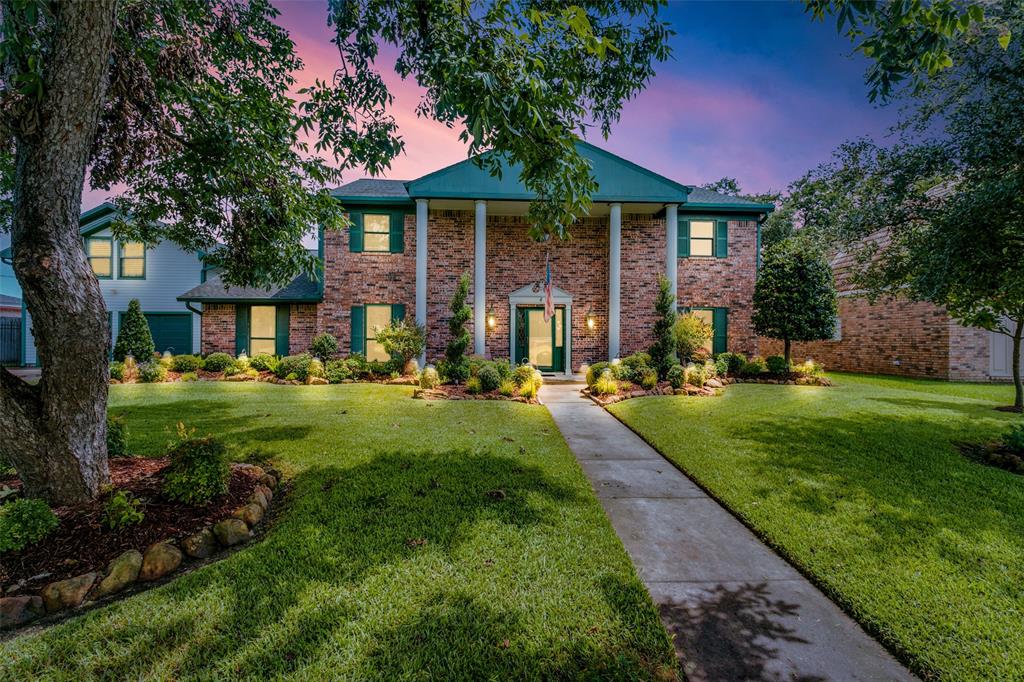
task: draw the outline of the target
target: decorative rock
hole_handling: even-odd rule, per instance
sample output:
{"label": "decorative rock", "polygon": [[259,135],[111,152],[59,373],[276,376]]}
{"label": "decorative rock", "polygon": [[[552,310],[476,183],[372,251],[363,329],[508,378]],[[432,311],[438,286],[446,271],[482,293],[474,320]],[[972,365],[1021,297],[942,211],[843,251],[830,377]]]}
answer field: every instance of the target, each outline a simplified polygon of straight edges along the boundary
{"label": "decorative rock", "polygon": [[85,597],[95,582],[98,576],[97,572],[92,572],[52,583],[44,587],[41,594],[43,602],[47,612],[51,613],[65,609],[77,607],[84,601]]}
{"label": "decorative rock", "polygon": [[240,519],[234,518],[230,518],[219,522],[213,526],[212,530],[218,541],[225,546],[232,546],[250,539],[252,535],[245,522]]}
{"label": "decorative rock", "polygon": [[145,552],[141,569],[138,577],[139,581],[151,581],[156,580],[176,570],[183,560],[182,552],[168,542],[164,541],[151,545]]}
{"label": "decorative rock", "polygon": [[13,597],[0,598],[0,630],[15,628],[28,623],[44,615],[45,611],[43,600],[40,596],[17,596]]}
{"label": "decorative rock", "polygon": [[210,528],[205,528],[195,534],[184,538],[181,542],[182,549],[189,557],[201,559],[211,556],[218,548],[216,539]]}
{"label": "decorative rock", "polygon": [[315,377],[311,376],[307,377],[306,384],[309,385],[326,385],[330,383],[327,379],[320,377]]}
{"label": "decorative rock", "polygon": [[687,392],[684,388],[674,389],[674,394],[677,395],[685,395],[688,393]]}
{"label": "decorative rock", "polygon": [[272,501],[273,497],[273,493],[270,488],[261,484],[256,487],[256,491],[261,493],[265,497],[268,504]]}
{"label": "decorative rock", "polygon": [[253,503],[258,505],[265,512],[269,506],[269,502],[263,492],[257,488],[249,498],[248,503]]}
{"label": "decorative rock", "polygon": [[275,479],[280,480],[282,477],[280,471],[275,468],[271,467],[266,469],[264,472],[274,477]]}
{"label": "decorative rock", "polygon": [[142,554],[135,550],[130,550],[121,554],[109,563],[105,577],[100,581],[93,593],[92,598],[99,598],[119,592],[129,585],[135,582],[139,575],[143,560]]}
{"label": "decorative rock", "polygon": [[259,483],[267,487],[272,490],[276,488],[277,484],[277,481],[275,477],[266,473],[259,477]]}
{"label": "decorative rock", "polygon": [[262,520],[263,514],[263,509],[259,504],[253,503],[249,503],[235,511],[233,515],[234,517],[243,521],[249,526],[254,526]]}
{"label": "decorative rock", "polygon": [[723,384],[719,380],[715,378],[711,378],[705,382],[705,386],[712,388],[722,388]]}

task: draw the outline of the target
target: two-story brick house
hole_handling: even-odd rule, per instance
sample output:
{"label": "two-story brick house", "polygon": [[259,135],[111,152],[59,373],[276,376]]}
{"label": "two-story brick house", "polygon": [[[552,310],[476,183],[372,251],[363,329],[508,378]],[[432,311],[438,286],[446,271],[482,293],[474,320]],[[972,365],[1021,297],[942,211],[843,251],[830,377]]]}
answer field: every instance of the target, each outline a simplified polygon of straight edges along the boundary
{"label": "two-story brick house", "polygon": [[[526,211],[533,196],[518,182],[518,168],[508,168],[498,179],[468,160],[411,181],[357,180],[333,192],[349,212],[352,228],[320,234],[323,280],[300,276],[285,287],[268,290],[225,287],[215,277],[178,298],[203,305],[202,351],[295,353],[306,350],[314,334],[327,331],[337,337],[343,353],[360,352],[375,360],[385,357],[373,333],[392,319],[409,315],[428,329],[427,359],[439,358],[448,340],[449,301],[463,272],[471,276],[473,353],[489,357],[531,362],[543,370],[557,373],[577,371],[581,364],[623,356],[650,346],[659,273],[673,281],[679,306],[697,311],[715,326],[713,349],[756,353],[758,343],[751,326],[751,303],[758,262],[760,223],[772,206],[683,185],[581,141],[578,150],[591,164],[599,187],[590,214],[572,227],[570,240],[539,243],[529,238]],[[543,285],[547,262],[551,267],[556,315],[548,322],[543,321]]]}

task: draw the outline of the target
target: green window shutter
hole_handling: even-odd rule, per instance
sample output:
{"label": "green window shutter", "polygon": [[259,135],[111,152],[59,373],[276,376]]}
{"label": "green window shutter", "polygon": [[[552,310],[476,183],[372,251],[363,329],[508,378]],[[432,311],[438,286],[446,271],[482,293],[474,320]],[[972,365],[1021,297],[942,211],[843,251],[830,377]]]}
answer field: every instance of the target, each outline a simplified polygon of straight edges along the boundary
{"label": "green window shutter", "polygon": [[390,220],[389,251],[392,253],[404,253],[404,214],[400,213],[390,213]]}
{"label": "green window shutter", "polygon": [[391,321],[399,321],[405,318],[405,304],[393,304],[391,307]]}
{"label": "green window shutter", "polygon": [[236,322],[235,329],[236,335],[235,352],[236,356],[243,352],[247,352],[250,338],[250,306],[236,305]]}
{"label": "green window shutter", "polygon": [[723,220],[716,221],[715,238],[715,256],[719,258],[726,258],[728,255],[728,222]]}
{"label": "green window shutter", "polygon": [[679,220],[677,244],[678,257],[690,257],[690,222],[687,220]]}
{"label": "green window shutter", "polygon": [[365,354],[365,308],[362,306],[355,306],[351,308],[351,331],[350,354]]}
{"label": "green window shutter", "polygon": [[350,252],[356,253],[363,252],[364,248],[363,231],[363,217],[361,213],[351,213],[350,216],[351,225],[349,234],[350,238],[349,244],[350,248]]}
{"label": "green window shutter", "polygon": [[290,354],[289,343],[290,309],[290,305],[277,305],[276,310],[275,349],[277,355],[286,356]]}
{"label": "green window shutter", "polygon": [[713,309],[713,329],[714,331],[712,353],[717,354],[722,353],[727,351],[727,339],[728,309],[723,307],[717,307]]}

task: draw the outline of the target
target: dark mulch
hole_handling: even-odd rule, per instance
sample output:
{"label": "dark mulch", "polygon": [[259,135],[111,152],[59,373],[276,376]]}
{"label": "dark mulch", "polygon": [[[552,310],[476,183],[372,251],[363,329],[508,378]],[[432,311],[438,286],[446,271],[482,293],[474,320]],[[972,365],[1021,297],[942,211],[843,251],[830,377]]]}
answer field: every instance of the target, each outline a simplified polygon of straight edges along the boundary
{"label": "dark mulch", "polygon": [[519,396],[504,396],[495,391],[484,393],[474,394],[469,392],[465,384],[456,385],[452,384],[447,384],[440,386],[429,393],[422,395],[426,399],[475,400],[501,400],[521,402],[538,403],[536,399],[531,401]]}
{"label": "dark mulch", "polygon": [[[168,500],[161,495],[162,483],[161,471],[169,464],[167,458],[118,458],[109,461],[113,486],[130,492],[143,503],[145,519],[139,524],[112,532],[101,524],[105,496],[93,502],[53,509],[60,522],[59,527],[40,543],[16,553],[4,554],[0,563],[0,585],[6,587],[25,579],[26,585],[21,589],[36,589],[49,582],[77,575],[93,570],[104,570],[111,559],[130,549],[142,551],[156,541],[187,536],[206,526],[225,518],[247,501],[258,483],[256,472],[245,468],[233,467],[229,483],[229,492],[200,507],[194,507]],[[15,479],[5,483],[18,486],[19,482]]]}
{"label": "dark mulch", "polygon": [[1024,475],[1024,457],[1001,444],[997,443],[982,444],[974,443],[959,442],[955,444],[962,454],[967,458],[982,464],[995,467],[1020,475]]}

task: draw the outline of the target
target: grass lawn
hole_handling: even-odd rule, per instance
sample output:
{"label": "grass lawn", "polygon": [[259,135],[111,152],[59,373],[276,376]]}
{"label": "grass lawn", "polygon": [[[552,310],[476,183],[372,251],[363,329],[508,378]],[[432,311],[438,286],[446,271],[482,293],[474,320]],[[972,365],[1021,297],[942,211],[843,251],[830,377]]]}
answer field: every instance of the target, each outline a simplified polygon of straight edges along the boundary
{"label": "grass lawn", "polygon": [[1012,387],[942,383],[836,374],[833,388],[762,385],[731,385],[721,398],[660,397],[631,400],[613,405],[611,411],[637,431],[792,560],[920,674],[948,679],[1024,679],[1024,478],[968,461],[950,444],[957,440],[986,440],[1005,430],[1015,417],[992,408],[1012,401]]}
{"label": "grass lawn", "polygon": [[36,634],[29,634],[0,644],[0,679],[148,679],[297,677],[304,679],[476,679],[647,678],[672,676],[675,664],[670,641],[626,554],[545,408],[508,402],[428,402],[412,400],[410,388],[367,385],[290,387],[262,384],[196,383],[112,386],[111,411],[127,415],[131,444],[140,454],[161,454],[178,421],[219,435],[241,455],[270,455],[294,485],[272,530],[264,538],[222,562],[192,572],[167,585],[124,600]]}

